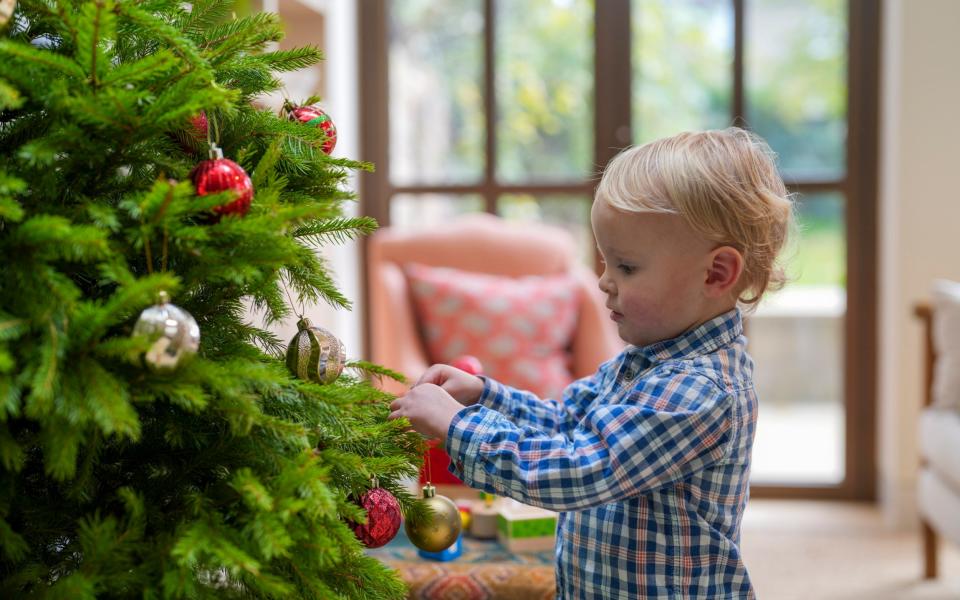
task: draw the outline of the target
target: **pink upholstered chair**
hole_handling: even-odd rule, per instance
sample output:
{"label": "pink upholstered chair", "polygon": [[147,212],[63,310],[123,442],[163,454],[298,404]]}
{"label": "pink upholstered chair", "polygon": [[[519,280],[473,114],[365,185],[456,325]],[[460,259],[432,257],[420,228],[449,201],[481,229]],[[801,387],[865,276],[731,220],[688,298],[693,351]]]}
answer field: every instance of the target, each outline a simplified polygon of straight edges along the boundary
{"label": "pink upholstered chair", "polygon": [[[571,374],[576,379],[593,373],[601,362],[616,355],[623,347],[607,310],[594,273],[578,263],[575,257],[575,243],[567,232],[555,226],[511,223],[489,214],[472,214],[443,226],[424,231],[405,232],[383,227],[370,238],[368,249],[368,281],[371,327],[371,361],[398,371],[415,381],[430,364],[426,349],[421,338],[416,315],[403,270],[403,264],[414,263],[512,277],[569,273],[575,276],[580,297],[578,318],[570,349],[572,355]],[[394,394],[404,391],[404,386],[390,382],[383,385]]]}

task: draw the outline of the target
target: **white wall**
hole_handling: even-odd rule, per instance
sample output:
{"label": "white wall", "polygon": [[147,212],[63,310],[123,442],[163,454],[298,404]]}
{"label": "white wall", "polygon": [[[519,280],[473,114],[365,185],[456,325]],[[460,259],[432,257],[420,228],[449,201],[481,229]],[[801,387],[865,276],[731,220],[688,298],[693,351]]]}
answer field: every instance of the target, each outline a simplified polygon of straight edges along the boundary
{"label": "white wall", "polygon": [[[321,105],[331,117],[337,128],[338,137],[333,157],[359,157],[359,111],[358,92],[359,84],[356,9],[356,0],[263,0],[262,9],[269,12],[290,12],[305,13],[308,19],[311,11],[324,17],[316,22],[322,23],[323,30],[312,43],[319,44],[322,39],[326,58],[324,66],[326,80],[321,85],[326,91]],[[354,242],[339,246],[327,246],[320,253],[327,260],[332,276],[345,296],[353,302],[353,311],[337,309],[324,303],[304,307],[304,313],[315,325],[326,328],[339,338],[346,346],[348,360],[362,358],[362,332],[360,319],[363,312],[360,283],[359,242]],[[316,90],[315,78],[297,78],[297,73],[282,75],[285,93],[265,100],[278,110],[287,95],[293,100],[305,98]],[[290,340],[296,332],[297,317],[270,328],[283,339]],[[344,212],[349,216],[357,215],[357,204],[348,204]],[[283,5],[297,3],[310,10],[304,11]],[[349,189],[357,190],[356,176],[352,176]],[[302,307],[296,306],[294,310],[298,313]]]}
{"label": "white wall", "polygon": [[882,123],[881,138],[881,252],[880,261],[881,293],[879,333],[881,352],[879,369],[880,409],[879,454],[881,499],[890,525],[907,525],[915,523],[913,490],[916,478],[917,454],[916,419],[922,391],[921,328],[912,314],[913,303],[926,297],[933,277],[960,279],[960,192],[957,176],[960,172],[960,95],[960,2],[953,0],[884,0]]}

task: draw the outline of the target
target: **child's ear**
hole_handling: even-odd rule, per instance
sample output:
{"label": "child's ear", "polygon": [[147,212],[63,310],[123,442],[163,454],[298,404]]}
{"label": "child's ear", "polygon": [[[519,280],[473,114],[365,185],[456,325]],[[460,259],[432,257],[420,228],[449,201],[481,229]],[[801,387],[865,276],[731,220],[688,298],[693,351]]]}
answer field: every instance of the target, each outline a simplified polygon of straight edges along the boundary
{"label": "child's ear", "polygon": [[722,246],[710,252],[710,260],[705,279],[705,291],[708,297],[722,297],[734,290],[744,269],[744,261],[740,252],[731,246]]}

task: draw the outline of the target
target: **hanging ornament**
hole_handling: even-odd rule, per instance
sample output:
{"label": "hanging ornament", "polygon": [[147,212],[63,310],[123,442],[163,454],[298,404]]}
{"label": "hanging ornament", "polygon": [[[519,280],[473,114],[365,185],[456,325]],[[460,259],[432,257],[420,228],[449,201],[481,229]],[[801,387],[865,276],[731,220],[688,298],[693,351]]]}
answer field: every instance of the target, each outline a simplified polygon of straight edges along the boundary
{"label": "hanging ornament", "polygon": [[324,153],[331,154],[337,142],[337,130],[331,118],[324,111],[317,107],[313,106],[307,106],[291,107],[287,104],[287,109],[291,119],[315,126],[323,131],[327,137],[321,148]]}
{"label": "hanging ornament", "polygon": [[309,318],[302,318],[297,322],[298,332],[289,343],[286,355],[286,364],[291,373],[301,379],[324,384],[332,382],[340,375],[346,361],[345,347],[339,339],[327,330],[313,326]]}
{"label": "hanging ornament", "polygon": [[205,111],[201,110],[198,114],[190,118],[189,122],[192,128],[192,134],[199,139],[206,139],[208,134],[209,126],[207,117]]}
{"label": "hanging ornament", "polygon": [[472,375],[481,375],[483,370],[482,368],[482,364],[478,358],[472,355],[462,355],[450,362],[450,365]]}
{"label": "hanging ornament", "polygon": [[454,502],[445,496],[436,494],[436,488],[429,483],[422,488],[423,498],[431,511],[430,515],[422,521],[416,522],[407,519],[405,523],[405,530],[412,543],[420,549],[429,552],[440,552],[450,547],[459,537],[462,527],[462,522],[459,510]]}
{"label": "hanging ornament", "polygon": [[0,0],[0,27],[3,27],[10,19],[16,7],[16,0]]}
{"label": "hanging ornament", "polygon": [[401,510],[398,500],[388,491],[379,487],[374,481],[374,487],[363,495],[358,503],[367,513],[367,524],[351,523],[354,532],[358,539],[368,548],[377,548],[386,544],[396,536],[401,524]]}
{"label": "hanging ornament", "polygon": [[158,295],[158,303],[142,311],[133,329],[133,336],[145,336],[151,341],[151,345],[143,357],[143,361],[149,370],[160,373],[168,373],[177,369],[180,364],[195,354],[199,348],[200,330],[195,320],[188,312],[169,302],[169,295],[161,291]]}
{"label": "hanging ornament", "polygon": [[191,154],[199,151],[200,149],[209,147],[209,122],[205,111],[202,110],[189,118],[187,123],[183,130],[177,133],[176,137],[180,146],[184,151]]}
{"label": "hanging ornament", "polygon": [[248,213],[254,192],[251,180],[243,168],[233,161],[223,158],[222,151],[216,144],[210,143],[209,160],[203,161],[194,168],[190,175],[199,196],[226,191],[234,191],[236,195],[235,199],[226,204],[215,207],[214,212],[219,216],[226,214],[234,214],[242,216]]}

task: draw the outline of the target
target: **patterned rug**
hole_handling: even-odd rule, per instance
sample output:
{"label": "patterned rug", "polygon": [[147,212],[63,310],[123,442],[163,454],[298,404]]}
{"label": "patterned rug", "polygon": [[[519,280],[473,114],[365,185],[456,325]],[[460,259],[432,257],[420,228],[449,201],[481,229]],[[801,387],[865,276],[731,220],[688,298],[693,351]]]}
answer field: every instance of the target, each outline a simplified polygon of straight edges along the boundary
{"label": "patterned rug", "polygon": [[464,537],[462,556],[446,563],[422,558],[401,529],[396,538],[384,547],[366,552],[395,569],[410,588],[408,598],[426,600],[551,600],[556,596],[553,551],[534,553],[512,553],[496,542]]}

